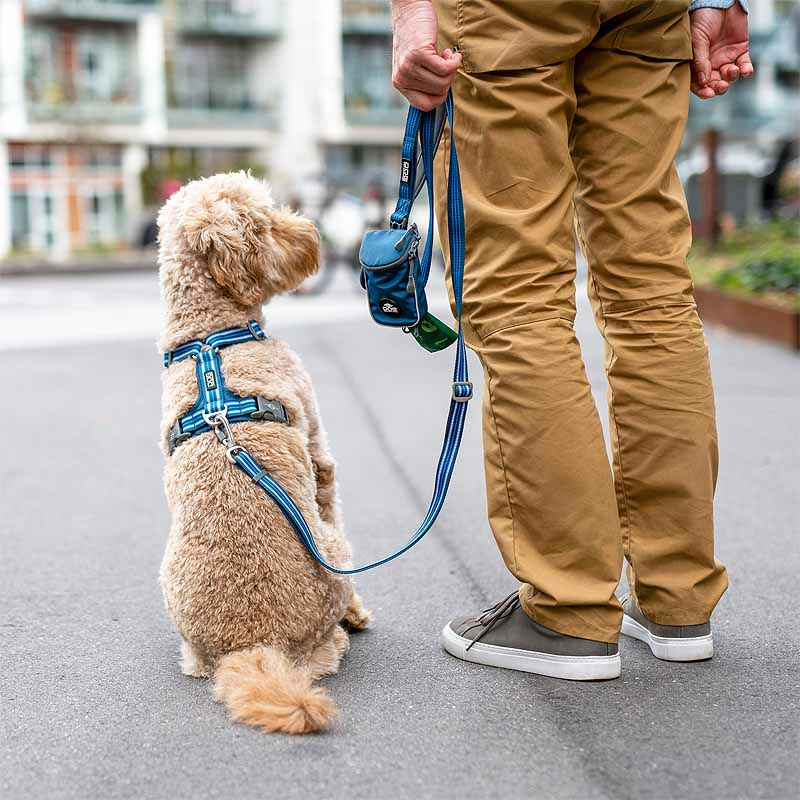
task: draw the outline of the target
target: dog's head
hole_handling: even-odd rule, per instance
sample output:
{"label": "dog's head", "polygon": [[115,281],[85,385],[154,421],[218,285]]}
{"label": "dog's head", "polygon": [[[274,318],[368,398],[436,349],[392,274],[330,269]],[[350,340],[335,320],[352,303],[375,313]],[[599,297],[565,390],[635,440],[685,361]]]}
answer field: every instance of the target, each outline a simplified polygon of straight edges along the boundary
{"label": "dog's head", "polygon": [[162,264],[194,262],[205,268],[215,284],[238,304],[247,307],[262,303],[272,296],[295,288],[319,267],[319,235],[312,221],[286,210],[275,209],[267,184],[242,171],[218,175],[190,182],[168,200],[158,215],[160,258]]}

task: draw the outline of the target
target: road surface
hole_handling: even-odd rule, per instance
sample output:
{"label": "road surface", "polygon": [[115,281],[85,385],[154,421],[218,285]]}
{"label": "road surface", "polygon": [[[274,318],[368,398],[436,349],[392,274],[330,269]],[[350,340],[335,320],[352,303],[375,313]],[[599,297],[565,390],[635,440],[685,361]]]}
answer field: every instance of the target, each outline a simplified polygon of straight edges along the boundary
{"label": "road surface", "polygon": [[[0,416],[3,420],[0,659],[0,796],[5,800],[156,798],[673,798],[794,798],[798,785],[798,668],[800,622],[797,614],[800,361],[788,352],[719,330],[708,331],[718,400],[722,458],[717,506],[718,554],[731,570],[731,587],[714,616],[717,654],[712,662],[689,665],[659,663],[640,642],[622,641],[623,677],[603,684],[572,683],[458,662],[439,649],[439,629],[455,613],[486,607],[513,588],[486,528],[477,398],[470,410],[464,446],[444,513],[427,540],[392,566],[359,577],[359,588],[376,617],[373,629],[357,636],[339,674],[325,682],[342,711],[331,733],[303,738],[269,735],[229,722],[204,683],[179,674],[176,636],[165,616],[156,578],[168,524],[156,444],[159,417],[158,298],[154,275],[13,279],[0,282]],[[429,356],[400,334],[369,324],[360,292],[342,277],[330,295],[284,299],[268,312],[270,332],[287,338],[302,355],[314,379],[339,470],[348,530],[358,561],[382,555],[414,529],[427,503],[449,392],[450,353]],[[577,325],[597,399],[605,394],[600,343],[583,299]]]}

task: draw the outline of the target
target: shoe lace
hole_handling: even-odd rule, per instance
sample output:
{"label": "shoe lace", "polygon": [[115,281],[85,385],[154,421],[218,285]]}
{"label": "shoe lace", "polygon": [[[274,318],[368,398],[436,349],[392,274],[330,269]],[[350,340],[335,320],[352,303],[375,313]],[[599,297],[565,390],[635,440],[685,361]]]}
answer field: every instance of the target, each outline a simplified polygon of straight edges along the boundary
{"label": "shoe lace", "polygon": [[497,623],[509,617],[516,608],[520,607],[519,592],[515,591],[497,603],[489,608],[483,610],[480,615],[476,617],[475,622],[466,628],[462,633],[462,635],[476,628],[481,628],[481,629],[466,648],[467,651],[476,643],[480,641]]}

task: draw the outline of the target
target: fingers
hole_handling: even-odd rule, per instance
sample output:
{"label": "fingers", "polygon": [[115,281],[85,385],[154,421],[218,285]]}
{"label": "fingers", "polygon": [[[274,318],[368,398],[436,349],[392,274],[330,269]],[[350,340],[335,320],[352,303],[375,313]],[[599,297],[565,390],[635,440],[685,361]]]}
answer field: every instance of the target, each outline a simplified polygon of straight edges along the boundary
{"label": "fingers", "polygon": [[441,56],[434,52],[423,52],[417,62],[418,66],[431,72],[440,77],[451,79],[461,64],[461,53],[454,54],[450,49],[446,49]]}
{"label": "fingers", "polygon": [[719,72],[722,80],[729,84],[733,84],[738,80],[740,73],[739,68],[734,64],[730,63],[720,66]]}
{"label": "fingers", "polygon": [[393,77],[393,86],[414,106],[424,111],[431,110],[444,101],[461,64],[461,55],[448,49],[440,55],[432,50],[418,50],[407,55],[396,68]]}
{"label": "fingers", "polygon": [[708,87],[711,88],[716,96],[721,96],[725,94],[730,87],[729,83],[723,80],[714,80],[709,82]]}
{"label": "fingers", "polygon": [[411,105],[423,111],[430,111],[443,103],[447,96],[446,92],[440,95],[433,95],[413,90],[403,90],[402,93]]}
{"label": "fingers", "polygon": [[413,66],[409,72],[408,75],[406,88],[414,89],[425,93],[434,94],[446,94],[452,83],[451,77],[443,77],[421,66]]}
{"label": "fingers", "polygon": [[736,59],[736,65],[738,66],[741,77],[748,78],[754,74],[754,68],[749,55],[749,51],[747,51]]}
{"label": "fingers", "polygon": [[691,85],[691,92],[701,99],[705,100],[710,99],[716,96],[714,89],[709,86],[701,86],[694,81]]}
{"label": "fingers", "polygon": [[711,74],[711,66],[709,56],[709,41],[703,36],[695,36],[692,41],[693,49],[693,60],[692,65],[693,71],[696,81],[700,87],[705,86]]}

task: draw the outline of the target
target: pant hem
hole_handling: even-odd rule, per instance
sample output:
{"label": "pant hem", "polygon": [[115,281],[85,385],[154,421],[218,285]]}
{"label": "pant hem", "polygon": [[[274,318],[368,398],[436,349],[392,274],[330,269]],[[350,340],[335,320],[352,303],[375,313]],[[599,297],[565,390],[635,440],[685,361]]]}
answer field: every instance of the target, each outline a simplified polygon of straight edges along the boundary
{"label": "pant hem", "polygon": [[618,644],[620,637],[620,630],[622,615],[621,608],[619,614],[619,622],[615,628],[597,626],[573,624],[557,612],[555,614],[543,613],[540,608],[534,613],[526,603],[521,592],[527,587],[523,587],[520,591],[520,598],[521,606],[530,619],[542,626],[558,633],[577,638],[613,644]]}

